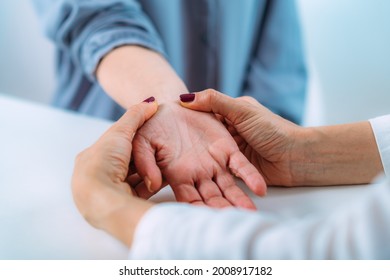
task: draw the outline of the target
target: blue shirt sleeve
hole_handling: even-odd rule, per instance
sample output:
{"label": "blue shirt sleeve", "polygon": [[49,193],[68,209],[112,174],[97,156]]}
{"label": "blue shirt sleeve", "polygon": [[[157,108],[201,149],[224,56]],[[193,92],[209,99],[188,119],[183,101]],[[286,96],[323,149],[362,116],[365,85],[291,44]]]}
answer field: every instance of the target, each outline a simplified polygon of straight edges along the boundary
{"label": "blue shirt sleeve", "polygon": [[284,117],[297,123],[301,122],[303,116],[304,110],[306,91],[307,74],[299,21],[295,2],[291,0],[274,0],[268,2],[264,12],[264,16],[261,23],[257,25],[260,29],[258,33],[258,38],[254,45],[252,58],[249,65],[242,95],[247,95],[252,96],[276,113]]}
{"label": "blue shirt sleeve", "polygon": [[93,81],[96,68],[101,59],[111,50],[119,46],[128,44],[135,45],[139,45],[148,48],[165,55],[163,44],[156,30],[149,19],[143,12],[138,2],[134,0],[96,0],[92,1],[86,0],[34,0],[35,7],[43,24],[46,35],[55,43],[58,48],[67,50],[71,55],[74,64],[80,67],[88,78]]}

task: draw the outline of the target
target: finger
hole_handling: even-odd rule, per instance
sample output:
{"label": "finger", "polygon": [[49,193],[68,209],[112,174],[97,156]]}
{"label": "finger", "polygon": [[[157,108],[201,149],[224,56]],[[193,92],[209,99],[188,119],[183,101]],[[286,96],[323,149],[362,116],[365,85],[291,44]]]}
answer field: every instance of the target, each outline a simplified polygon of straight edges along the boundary
{"label": "finger", "polygon": [[161,188],[162,180],[162,175],[160,170],[156,162],[155,155],[156,151],[154,147],[143,137],[141,135],[137,134],[134,140],[133,145],[133,151],[134,161],[138,174],[142,177],[146,187],[150,193],[154,193]]}
{"label": "finger", "polygon": [[234,179],[228,172],[224,171],[216,175],[214,180],[221,190],[225,198],[233,205],[237,207],[240,207],[248,209],[256,210],[256,207],[248,195],[243,192],[240,187],[238,187]]}
{"label": "finger", "polygon": [[130,187],[130,189],[132,196],[138,196],[134,188]]}
{"label": "finger", "polygon": [[141,183],[142,181],[143,183],[143,180],[139,175],[138,173],[134,173],[134,174],[129,175],[126,180],[129,185],[133,187],[134,187]]}
{"label": "finger", "polygon": [[139,173],[134,173],[136,174],[129,175],[126,180],[130,187],[131,191],[134,196],[136,196],[140,197],[144,199],[148,199],[156,193],[150,193],[146,187],[144,180],[137,174]]}
{"label": "finger", "polygon": [[222,123],[226,124],[225,123],[225,119],[222,115],[218,114],[215,114],[216,119]]}
{"label": "finger", "polygon": [[[132,106],[128,108],[128,109],[120,119],[113,125],[111,130],[118,131],[123,131],[127,132],[126,134],[130,136],[132,140],[136,131],[149,119],[156,113],[158,106],[157,102],[143,102]],[[149,99],[153,98],[154,97],[149,98]]]}
{"label": "finger", "polygon": [[164,187],[168,184],[165,182],[162,183],[161,188],[155,191],[151,192],[150,192],[146,186],[145,182],[143,181],[140,182],[140,183],[134,186],[134,190],[136,191],[137,196],[144,199],[148,199],[157,193]]}
{"label": "finger", "polygon": [[235,127],[231,125],[227,125],[226,127],[231,136],[234,137],[236,135],[238,135],[238,133]]}
{"label": "finger", "polygon": [[137,171],[133,160],[131,160],[129,164],[128,171],[128,177],[137,173]]}
{"label": "finger", "polygon": [[192,185],[188,184],[182,184],[178,185],[171,185],[172,190],[174,193],[175,197],[178,202],[185,202],[190,203],[196,205],[205,205],[205,204],[197,189]]}
{"label": "finger", "polygon": [[258,109],[252,105],[244,100],[240,100],[232,98],[217,91],[212,89],[208,89],[201,92],[185,94],[180,95],[181,102],[180,102],[182,106],[190,109],[207,112],[212,112],[221,115],[236,124],[236,118],[238,121],[242,121],[248,118],[248,113],[255,113],[250,111],[250,107]]}
{"label": "finger", "polygon": [[229,167],[233,174],[237,177],[241,178],[252,191],[256,194],[262,196],[266,195],[267,187],[263,177],[258,171],[248,160],[241,152],[237,151],[230,156]]}
{"label": "finger", "polygon": [[204,180],[199,183],[197,187],[198,191],[206,205],[211,206],[209,207],[221,208],[228,207],[233,205],[224,197],[221,191],[215,182],[210,180]]}

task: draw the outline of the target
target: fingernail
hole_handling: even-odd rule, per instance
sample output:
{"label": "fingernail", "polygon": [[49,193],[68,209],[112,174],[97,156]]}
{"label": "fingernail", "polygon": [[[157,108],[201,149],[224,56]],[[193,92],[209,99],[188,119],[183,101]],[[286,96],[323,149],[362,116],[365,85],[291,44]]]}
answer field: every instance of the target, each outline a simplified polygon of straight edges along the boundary
{"label": "fingernail", "polygon": [[188,93],[186,94],[181,94],[180,97],[181,102],[188,103],[192,102],[192,100],[193,102],[195,98],[195,94],[193,93]]}
{"label": "fingernail", "polygon": [[152,96],[148,98],[143,101],[143,102],[150,103],[154,102],[155,100],[156,99]]}
{"label": "fingernail", "polygon": [[151,180],[146,176],[144,179],[145,184],[147,188],[150,193],[153,193],[153,190],[151,188]]}
{"label": "fingernail", "polygon": [[235,177],[240,178],[241,178],[239,173],[238,170],[231,168],[230,169],[231,172]]}

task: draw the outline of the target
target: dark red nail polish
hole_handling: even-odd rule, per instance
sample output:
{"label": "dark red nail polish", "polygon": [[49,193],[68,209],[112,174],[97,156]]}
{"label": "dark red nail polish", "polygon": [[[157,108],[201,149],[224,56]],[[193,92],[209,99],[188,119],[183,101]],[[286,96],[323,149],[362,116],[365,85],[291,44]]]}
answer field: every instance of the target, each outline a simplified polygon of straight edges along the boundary
{"label": "dark red nail polish", "polygon": [[152,96],[148,98],[143,101],[143,102],[150,103],[154,102],[155,100],[156,99]]}
{"label": "dark red nail polish", "polygon": [[188,103],[192,102],[192,100],[193,102],[195,98],[195,94],[193,93],[188,93],[186,94],[181,94],[180,97],[181,102]]}

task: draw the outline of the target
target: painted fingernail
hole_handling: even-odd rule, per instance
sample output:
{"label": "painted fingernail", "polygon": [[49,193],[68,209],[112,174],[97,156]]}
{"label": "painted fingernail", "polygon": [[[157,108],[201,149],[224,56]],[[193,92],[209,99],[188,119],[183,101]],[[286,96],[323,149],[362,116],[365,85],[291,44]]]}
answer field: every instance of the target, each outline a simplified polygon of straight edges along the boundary
{"label": "painted fingernail", "polygon": [[153,193],[153,190],[151,188],[151,180],[146,176],[145,175],[144,181],[147,188],[150,193]]}
{"label": "painted fingernail", "polygon": [[181,102],[188,103],[192,102],[192,100],[193,102],[195,98],[195,94],[193,93],[188,93],[186,94],[181,94],[180,97]]}
{"label": "painted fingernail", "polygon": [[150,103],[154,102],[155,100],[156,99],[152,96],[148,98],[143,101],[143,102]]}
{"label": "painted fingernail", "polygon": [[240,174],[239,174],[238,170],[234,169],[235,168],[230,168],[231,173],[235,176],[235,177],[240,178]]}

